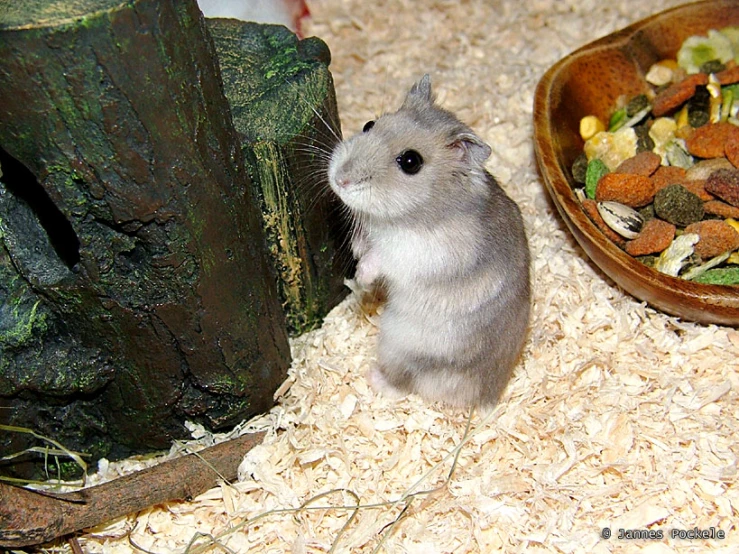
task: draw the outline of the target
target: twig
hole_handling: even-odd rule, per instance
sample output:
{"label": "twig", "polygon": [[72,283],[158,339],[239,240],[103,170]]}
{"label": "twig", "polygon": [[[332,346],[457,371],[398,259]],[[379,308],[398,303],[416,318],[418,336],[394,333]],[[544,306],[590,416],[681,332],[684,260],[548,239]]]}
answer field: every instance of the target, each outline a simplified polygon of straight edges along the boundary
{"label": "twig", "polygon": [[219,478],[231,480],[236,477],[237,469],[245,453],[262,440],[264,433],[245,435],[200,451],[197,455],[191,454],[177,458],[97,486],[70,493],[52,494],[29,490],[0,482],[0,548],[14,548],[40,544],[86,528],[96,526],[112,519],[140,511],[153,505],[174,500],[189,499],[202,493],[216,485]]}

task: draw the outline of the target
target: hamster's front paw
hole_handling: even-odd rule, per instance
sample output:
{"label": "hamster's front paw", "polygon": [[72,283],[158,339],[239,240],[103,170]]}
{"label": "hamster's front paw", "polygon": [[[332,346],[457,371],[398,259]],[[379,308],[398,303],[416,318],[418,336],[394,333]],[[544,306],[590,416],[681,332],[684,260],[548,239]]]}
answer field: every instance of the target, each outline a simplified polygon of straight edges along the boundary
{"label": "hamster's front paw", "polygon": [[392,400],[399,399],[407,395],[404,392],[393,386],[387,379],[378,365],[373,364],[367,373],[366,377],[371,387],[375,392]]}
{"label": "hamster's front paw", "polygon": [[374,250],[370,249],[358,261],[355,275],[355,279],[358,285],[364,289],[369,289],[379,276],[380,270],[379,261]]}

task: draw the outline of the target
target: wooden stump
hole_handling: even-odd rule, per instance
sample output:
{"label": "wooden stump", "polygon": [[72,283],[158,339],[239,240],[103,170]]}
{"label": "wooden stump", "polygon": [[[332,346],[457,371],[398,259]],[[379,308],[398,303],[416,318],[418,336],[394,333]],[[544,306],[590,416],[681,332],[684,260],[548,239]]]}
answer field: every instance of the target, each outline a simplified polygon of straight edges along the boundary
{"label": "wooden stump", "polygon": [[231,107],[235,127],[240,137],[255,196],[260,203],[269,251],[279,277],[279,290],[291,333],[297,335],[316,326],[345,293],[343,281],[351,262],[346,226],[342,221],[339,201],[329,190],[326,172],[329,155],[341,134],[332,77],[329,71],[330,53],[325,43],[316,37],[300,40],[283,26],[250,23],[229,19],[208,19],[207,23],[217,51],[226,95]]}
{"label": "wooden stump", "polygon": [[[272,394],[285,377],[290,360],[285,323],[265,245],[261,221],[222,88],[212,41],[194,0],[133,1],[90,0],[71,3],[14,2],[0,10],[0,160],[3,172],[0,198],[0,423],[30,427],[75,449],[83,449],[97,457],[168,447],[173,438],[185,436],[185,418],[219,429],[272,406]],[[1,433],[0,455],[18,451],[30,444],[27,436]]]}

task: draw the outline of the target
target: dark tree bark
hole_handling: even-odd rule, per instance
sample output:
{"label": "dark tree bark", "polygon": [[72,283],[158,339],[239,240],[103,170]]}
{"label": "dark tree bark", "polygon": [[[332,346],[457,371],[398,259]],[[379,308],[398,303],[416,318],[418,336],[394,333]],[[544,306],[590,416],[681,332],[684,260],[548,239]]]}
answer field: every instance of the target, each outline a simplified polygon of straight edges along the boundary
{"label": "dark tree bark", "polygon": [[[220,429],[268,409],[290,362],[284,315],[267,255],[258,204],[253,200],[249,180],[222,87],[213,44],[194,0],[140,0],[133,2],[90,0],[71,3],[14,2],[0,12],[0,181],[0,423],[30,427],[94,458],[167,447],[172,439],[186,434],[182,424],[186,418]],[[0,435],[0,453],[15,452],[29,444],[26,435]]]}
{"label": "dark tree bark", "polygon": [[235,127],[240,137],[255,196],[260,202],[269,251],[279,277],[279,290],[291,333],[299,334],[317,325],[346,292],[342,281],[352,262],[338,199],[329,190],[326,171],[330,152],[341,136],[332,77],[329,71],[330,53],[325,43],[316,37],[300,40],[283,26],[258,24],[226,19],[207,19],[218,55],[226,96],[230,103]]}

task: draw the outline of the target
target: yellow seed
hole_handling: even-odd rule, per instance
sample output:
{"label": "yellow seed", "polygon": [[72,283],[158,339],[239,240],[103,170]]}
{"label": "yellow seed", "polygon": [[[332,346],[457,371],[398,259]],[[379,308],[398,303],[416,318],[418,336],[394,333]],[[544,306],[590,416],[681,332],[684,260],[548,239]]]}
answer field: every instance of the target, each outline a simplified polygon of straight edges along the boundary
{"label": "yellow seed", "polygon": [[582,139],[586,141],[598,133],[605,130],[605,125],[597,116],[589,115],[582,118],[580,122],[580,134]]}
{"label": "yellow seed", "polygon": [[680,129],[684,127],[689,125],[689,119],[688,108],[687,104],[677,113],[676,118],[677,128]]}
{"label": "yellow seed", "polygon": [[739,232],[739,221],[736,220],[732,218],[728,218],[724,221],[732,227],[738,232]]}
{"label": "yellow seed", "polygon": [[711,95],[709,104],[710,122],[715,123],[719,122],[721,118],[721,96],[715,97]]}
{"label": "yellow seed", "polygon": [[710,115],[710,122],[715,123],[719,122],[721,117],[721,112],[722,96],[720,83],[714,74],[710,74],[708,79],[709,81],[706,87],[710,95],[709,111]]}
{"label": "yellow seed", "polygon": [[661,86],[672,82],[674,75],[674,71],[677,67],[677,63],[670,60],[663,60],[652,65],[645,77],[648,82],[656,86]]}
{"label": "yellow seed", "polygon": [[672,70],[677,70],[679,66],[676,60],[672,59],[665,59],[658,62],[659,64]]}

